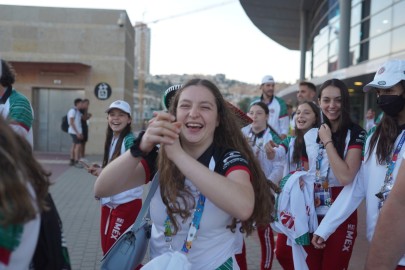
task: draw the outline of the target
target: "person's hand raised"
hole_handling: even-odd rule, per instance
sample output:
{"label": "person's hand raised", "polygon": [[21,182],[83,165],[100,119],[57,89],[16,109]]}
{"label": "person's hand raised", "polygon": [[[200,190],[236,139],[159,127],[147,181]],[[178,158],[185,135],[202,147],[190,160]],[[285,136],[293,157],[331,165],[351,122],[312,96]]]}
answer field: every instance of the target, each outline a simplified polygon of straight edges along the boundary
{"label": "person's hand raised", "polygon": [[175,116],[163,111],[158,112],[153,112],[154,117],[149,122],[148,127],[145,132],[142,138],[140,145],[140,150],[144,152],[144,153],[148,153],[152,150],[154,146],[159,144],[163,145],[168,144],[173,144],[179,137],[180,130],[180,126],[173,123],[175,120]]}
{"label": "person's hand raised", "polygon": [[332,141],[332,134],[331,130],[328,125],[324,123],[319,127],[318,134],[320,139],[323,144],[325,144],[329,141]]}
{"label": "person's hand raised", "polygon": [[[183,150],[181,146],[179,138],[176,138],[173,143],[168,144],[164,144],[162,145],[165,149],[166,150],[166,154],[171,161],[175,160],[173,159],[179,156],[179,155]],[[179,122],[174,122],[171,124],[175,126],[179,129],[180,129],[182,124]]]}
{"label": "person's hand raised", "polygon": [[273,141],[271,139],[269,142],[265,144],[265,150],[267,157],[269,160],[273,160],[275,157],[275,155],[276,153],[274,148],[279,146]]}

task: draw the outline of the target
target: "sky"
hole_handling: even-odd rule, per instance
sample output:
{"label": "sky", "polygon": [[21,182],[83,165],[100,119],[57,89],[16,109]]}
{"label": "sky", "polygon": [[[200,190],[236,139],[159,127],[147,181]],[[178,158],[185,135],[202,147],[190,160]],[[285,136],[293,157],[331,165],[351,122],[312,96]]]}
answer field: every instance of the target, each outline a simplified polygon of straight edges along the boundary
{"label": "sky", "polygon": [[0,0],[0,4],[14,5],[107,9],[126,10],[132,25],[139,21],[145,22],[151,30],[151,54],[150,73],[154,75],[175,74],[194,74],[213,75],[219,73],[225,74],[227,78],[254,84],[260,84],[262,76],[272,75],[277,82],[295,83],[299,76],[299,51],[293,51],[281,46],[262,33],[249,19],[238,0],[116,0],[112,1],[100,0],[80,0],[58,1],[43,0],[39,1],[25,0]]}

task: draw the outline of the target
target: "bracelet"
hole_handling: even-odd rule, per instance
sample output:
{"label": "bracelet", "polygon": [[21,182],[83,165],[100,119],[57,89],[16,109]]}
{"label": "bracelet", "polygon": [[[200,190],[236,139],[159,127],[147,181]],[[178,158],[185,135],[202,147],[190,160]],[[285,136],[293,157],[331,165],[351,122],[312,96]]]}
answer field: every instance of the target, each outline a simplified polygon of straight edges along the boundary
{"label": "bracelet", "polygon": [[324,145],[325,150],[326,148],[326,147],[329,143],[333,143],[333,141],[331,140],[329,141],[327,141]]}
{"label": "bracelet", "polygon": [[140,144],[143,136],[145,132],[146,131],[141,131],[138,136],[134,141],[133,145],[130,147],[130,151],[131,155],[135,158],[140,157],[144,157],[149,153],[144,153],[140,148]]}

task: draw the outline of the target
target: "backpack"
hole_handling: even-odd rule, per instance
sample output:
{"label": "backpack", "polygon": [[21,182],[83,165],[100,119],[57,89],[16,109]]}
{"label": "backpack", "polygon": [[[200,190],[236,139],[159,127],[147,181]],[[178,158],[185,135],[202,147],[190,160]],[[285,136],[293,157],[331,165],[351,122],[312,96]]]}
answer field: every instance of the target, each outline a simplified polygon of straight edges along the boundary
{"label": "backpack", "polygon": [[68,119],[67,115],[66,115],[62,117],[61,126],[61,130],[67,133],[68,131],[69,126]]}
{"label": "backpack", "polygon": [[66,244],[66,240],[64,236],[62,222],[58,212],[50,193],[47,194],[46,201],[50,209],[41,213],[41,221],[38,240],[34,253],[29,270],[71,270],[71,264],[68,250]]}

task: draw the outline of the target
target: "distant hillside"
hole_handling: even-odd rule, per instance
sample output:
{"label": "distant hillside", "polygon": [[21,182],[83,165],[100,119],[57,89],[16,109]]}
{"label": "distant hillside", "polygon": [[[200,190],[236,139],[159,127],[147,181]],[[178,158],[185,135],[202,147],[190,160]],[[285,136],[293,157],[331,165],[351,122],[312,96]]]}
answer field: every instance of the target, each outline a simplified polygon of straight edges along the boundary
{"label": "distant hillside", "polygon": [[[201,78],[210,80],[217,85],[222,92],[226,99],[234,104],[239,106],[246,111],[246,103],[249,105],[250,99],[261,94],[259,87],[259,84],[251,84],[235,80],[227,79],[224,74],[208,75],[200,75],[196,74],[190,75],[186,74],[180,75],[170,74],[172,75],[160,75],[148,76],[145,81],[145,93],[160,97],[164,91],[172,85],[184,83],[193,78]],[[286,88],[290,84],[282,83],[276,83],[276,91]],[[138,87],[138,80],[134,80],[134,85],[136,92]]]}

